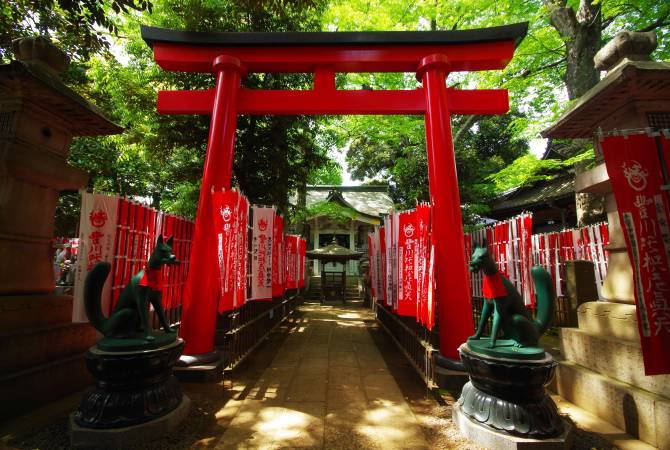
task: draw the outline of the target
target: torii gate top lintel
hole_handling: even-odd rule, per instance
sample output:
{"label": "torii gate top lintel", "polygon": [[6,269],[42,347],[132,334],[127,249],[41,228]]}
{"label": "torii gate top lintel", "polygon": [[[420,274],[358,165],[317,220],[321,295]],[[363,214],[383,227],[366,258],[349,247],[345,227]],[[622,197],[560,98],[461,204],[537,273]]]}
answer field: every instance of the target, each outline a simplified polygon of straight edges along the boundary
{"label": "torii gate top lintel", "polygon": [[[432,244],[434,248],[435,281],[441,353],[448,358],[458,358],[457,348],[474,331],[455,158],[451,135],[450,115],[455,114],[504,114],[509,108],[507,90],[468,90],[447,88],[446,79],[450,72],[502,69],[509,63],[518,44],[527,32],[527,23],[471,30],[421,32],[216,33],[189,32],[142,26],[142,37],[152,47],[155,61],[167,71],[215,73],[215,87],[206,90],[162,91],[158,93],[157,108],[161,114],[210,114],[210,128],[184,303],[180,333],[186,340],[185,353],[189,355],[213,354],[218,295],[216,285],[218,274],[216,233],[212,216],[211,189],[230,188],[234,145],[238,115],[347,114],[420,114],[425,116],[429,184],[432,207]],[[406,90],[345,90],[336,88],[335,74],[339,72],[414,72],[422,84],[421,88]],[[248,89],[241,86],[241,79],[248,73],[314,73],[314,88],[305,90],[274,90]]]}
{"label": "torii gate top lintel", "polygon": [[450,71],[494,70],[504,68],[511,58],[517,45],[526,35],[528,24],[524,23],[479,29],[442,31],[310,32],[203,32],[183,31],[145,26],[141,28],[142,37],[153,50],[156,62],[164,69],[174,71],[212,72],[212,61],[217,55],[224,54],[237,57],[249,72],[314,72],[315,68],[325,66],[336,72],[415,72],[421,59],[430,54],[445,54],[450,60]]}

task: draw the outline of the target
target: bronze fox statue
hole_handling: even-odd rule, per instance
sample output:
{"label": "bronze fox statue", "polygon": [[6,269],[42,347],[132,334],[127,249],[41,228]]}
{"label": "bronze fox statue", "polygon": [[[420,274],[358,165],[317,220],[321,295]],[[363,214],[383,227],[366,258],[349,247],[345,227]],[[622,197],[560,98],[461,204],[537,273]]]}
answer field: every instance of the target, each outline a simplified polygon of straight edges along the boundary
{"label": "bronze fox statue", "polygon": [[164,243],[162,234],[159,238],[145,268],[133,276],[128,284],[122,291],[118,301],[113,311],[107,319],[103,314],[101,307],[101,292],[111,268],[110,262],[101,262],[96,264],[85,279],[84,296],[85,310],[90,323],[106,337],[117,338],[142,338],[147,341],[153,341],[152,328],[149,322],[148,308],[149,304],[153,305],[161,325],[167,334],[173,331],[166,318],[161,301],[161,270],[163,265],[173,265],[179,263],[172,250],[173,240],[172,236]]}
{"label": "bronze fox statue", "polygon": [[546,330],[553,313],[555,297],[552,280],[550,274],[540,266],[536,266],[531,269],[531,275],[535,286],[537,310],[536,316],[534,320],[525,306],[521,296],[509,279],[500,273],[495,262],[488,253],[485,241],[481,247],[475,244],[469,268],[471,272],[483,271],[485,277],[499,278],[503,284],[493,298],[485,299],[479,324],[475,334],[469,339],[480,339],[489,317],[493,314],[490,342],[490,347],[495,347],[496,342],[499,331],[503,332],[502,339],[512,339],[516,347],[524,347],[537,346],[538,340]]}

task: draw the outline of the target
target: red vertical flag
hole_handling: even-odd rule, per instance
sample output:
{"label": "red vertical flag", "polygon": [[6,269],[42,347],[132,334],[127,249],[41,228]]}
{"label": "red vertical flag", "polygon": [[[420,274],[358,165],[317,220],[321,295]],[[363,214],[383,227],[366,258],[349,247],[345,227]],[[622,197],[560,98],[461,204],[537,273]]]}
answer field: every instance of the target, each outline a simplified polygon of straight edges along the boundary
{"label": "red vertical flag", "polygon": [[[604,139],[601,143],[606,165],[615,196],[620,220],[626,240],[628,253],[633,267],[638,323],[646,375],[670,374],[670,360],[667,353],[670,343],[670,210],[668,202],[668,192],[661,189],[667,182],[664,178],[661,166],[660,150],[661,140],[644,134],[627,136],[611,136]],[[667,152],[667,139],[664,146]]]}
{"label": "red vertical flag", "polygon": [[279,254],[280,247],[279,243],[282,235],[282,228],[281,217],[277,214],[275,214],[273,222],[272,260],[272,297],[276,298],[282,296],[282,286],[280,281],[281,261],[280,252]]}
{"label": "red vertical flag", "polygon": [[398,301],[397,314],[404,316],[416,317],[416,303],[417,281],[415,275],[416,243],[419,234],[416,224],[416,211],[408,211],[399,214],[398,223],[398,250]]}
{"label": "red vertical flag", "polygon": [[233,286],[236,255],[234,252],[235,247],[234,243],[238,201],[240,195],[234,190],[228,190],[224,192],[216,192],[212,193],[213,216],[214,228],[216,234],[217,252],[219,272],[219,295],[218,312],[228,311],[233,309],[233,299],[234,291]]}

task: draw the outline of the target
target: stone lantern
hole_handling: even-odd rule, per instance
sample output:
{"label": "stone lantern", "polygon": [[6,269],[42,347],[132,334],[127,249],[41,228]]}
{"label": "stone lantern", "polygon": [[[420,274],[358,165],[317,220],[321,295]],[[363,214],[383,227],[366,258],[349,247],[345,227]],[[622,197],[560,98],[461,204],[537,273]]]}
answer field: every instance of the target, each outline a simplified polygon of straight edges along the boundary
{"label": "stone lantern", "polygon": [[17,39],[12,45],[16,59],[0,67],[0,327],[3,333],[0,339],[1,364],[0,398],[8,401],[2,412],[9,414],[47,400],[81,388],[77,372],[86,373],[80,355],[95,339],[95,334],[88,325],[71,324],[72,297],[54,295],[53,249],[52,244],[55,210],[60,191],[80,189],[87,184],[87,174],[66,164],[69,148],[73,137],[117,134],[123,129],[110,121],[94,106],[63,83],[58,76],[69,64],[68,56],[43,37]]}
{"label": "stone lantern", "polygon": [[604,197],[609,226],[609,251],[608,273],[602,288],[603,299],[583,303],[578,309],[579,328],[561,328],[561,349],[566,361],[560,362],[554,387],[561,396],[647,443],[662,448],[670,448],[670,375],[645,376],[638,331],[633,289],[633,272],[628,256],[614,196],[598,142],[598,134],[618,130],[640,131],[650,127],[659,129],[670,128],[670,63],[651,61],[649,56],[657,44],[654,33],[625,32],[620,33],[594,56],[595,68],[608,71],[599,83],[574,102],[555,124],[542,132],[543,137],[570,139],[593,138],[597,164],[594,168],[576,175],[575,185],[577,193],[588,193]]}

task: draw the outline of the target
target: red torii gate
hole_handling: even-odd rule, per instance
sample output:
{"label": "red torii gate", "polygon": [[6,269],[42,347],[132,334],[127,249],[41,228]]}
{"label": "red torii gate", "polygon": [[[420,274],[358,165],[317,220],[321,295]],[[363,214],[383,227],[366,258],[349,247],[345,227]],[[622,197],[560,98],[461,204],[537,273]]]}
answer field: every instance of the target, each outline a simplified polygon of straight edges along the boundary
{"label": "red torii gate", "polygon": [[[158,93],[157,109],[160,114],[210,114],[211,121],[180,331],[186,342],[185,355],[205,355],[213,351],[218,293],[214,270],[216,258],[215,234],[211,215],[211,189],[230,188],[237,114],[264,115],[425,114],[430,196],[433,207],[433,240],[436,250],[435,269],[441,354],[457,360],[457,348],[473,331],[470,288],[464,246],[460,201],[450,123],[450,114],[505,114],[509,108],[507,90],[455,90],[446,86],[446,77],[452,72],[503,69],[511,59],[517,45],[527,32],[527,23],[497,27],[471,30],[419,32],[209,33],[180,31],[142,26],[142,37],[152,47],[155,60],[164,70],[215,73],[216,87],[201,91],[162,91]],[[337,90],[335,83],[336,72],[414,72],[424,87],[414,90]],[[313,90],[254,90],[241,87],[239,82],[250,72],[273,73],[314,73]]]}

